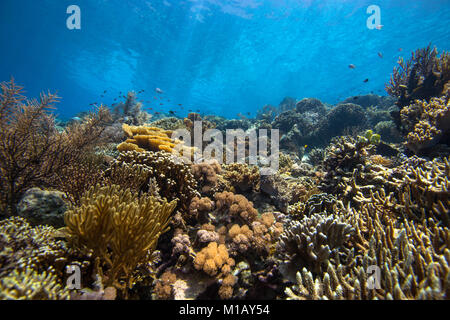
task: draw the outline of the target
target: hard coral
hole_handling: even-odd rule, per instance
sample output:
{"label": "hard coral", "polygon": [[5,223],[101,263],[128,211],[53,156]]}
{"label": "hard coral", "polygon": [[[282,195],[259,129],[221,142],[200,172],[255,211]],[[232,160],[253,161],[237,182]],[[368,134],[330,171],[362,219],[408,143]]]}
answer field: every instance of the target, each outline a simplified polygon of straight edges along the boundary
{"label": "hard coral", "polygon": [[259,168],[255,166],[250,166],[246,164],[233,163],[225,166],[224,167],[223,177],[226,179],[235,190],[237,192],[246,192],[259,190],[259,185],[260,175]]}
{"label": "hard coral", "polygon": [[327,217],[320,214],[314,214],[309,217],[305,217],[300,221],[294,221],[290,222],[285,231],[281,236],[279,243],[279,249],[286,254],[288,258],[291,262],[298,258],[301,263],[313,268],[316,271],[320,270],[330,257],[336,252],[347,242],[354,231],[351,225],[341,221],[336,216],[332,215]]}
{"label": "hard coral", "polygon": [[191,199],[199,195],[196,190],[197,184],[192,174],[190,165],[184,163],[177,157],[165,152],[142,152],[131,151],[120,154],[117,160],[134,166],[137,165],[141,166],[150,172],[150,177],[154,178],[159,189],[159,195],[169,200],[179,199],[177,209],[180,209],[187,213]]}

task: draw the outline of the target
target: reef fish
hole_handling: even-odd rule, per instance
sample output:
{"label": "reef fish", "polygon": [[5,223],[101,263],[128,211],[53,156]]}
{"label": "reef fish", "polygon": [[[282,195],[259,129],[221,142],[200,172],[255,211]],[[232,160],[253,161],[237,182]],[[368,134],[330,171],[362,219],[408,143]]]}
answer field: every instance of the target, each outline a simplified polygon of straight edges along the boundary
{"label": "reef fish", "polygon": [[159,89],[161,88],[156,88],[155,91],[156,93],[161,94],[163,93],[163,90]]}
{"label": "reef fish", "polygon": [[351,65],[347,66],[351,69],[355,69],[357,67],[353,64],[349,64]]}

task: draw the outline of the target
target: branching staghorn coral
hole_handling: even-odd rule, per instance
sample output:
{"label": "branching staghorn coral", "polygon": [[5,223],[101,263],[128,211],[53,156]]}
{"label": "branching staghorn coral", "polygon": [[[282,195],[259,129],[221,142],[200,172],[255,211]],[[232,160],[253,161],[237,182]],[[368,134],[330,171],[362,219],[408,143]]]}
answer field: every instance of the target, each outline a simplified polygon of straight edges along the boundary
{"label": "branching staghorn coral", "polygon": [[159,236],[167,231],[170,220],[170,216],[176,205],[176,200],[169,203],[165,200],[159,203],[155,198],[143,195],[139,198],[134,197],[129,189],[121,190],[119,186],[114,185],[103,187],[99,185],[91,187],[81,200],[81,205],[66,212],[65,218],[66,224],[65,232],[72,246],[92,251],[94,256],[107,266],[107,281],[106,286],[113,285],[120,289],[132,288],[134,282],[133,272],[139,264],[151,261],[150,257],[155,249]]}
{"label": "branching staghorn coral", "polygon": [[89,286],[92,262],[90,257],[68,247],[64,241],[56,239],[58,232],[53,227],[45,226],[32,227],[23,217],[11,217],[0,222],[0,277],[3,281],[0,285],[0,299],[67,299],[67,293],[65,289],[66,265],[78,265],[82,274],[82,286]]}
{"label": "branching staghorn coral", "polygon": [[143,106],[141,102],[136,102],[137,96],[135,92],[131,91],[132,92],[128,92],[125,102],[120,102],[114,106],[113,116],[114,120],[133,125],[142,125],[147,122],[151,119],[152,115],[142,110]]}
{"label": "branching staghorn coral", "polygon": [[363,188],[353,183],[356,179],[352,179],[353,188],[357,190],[355,200],[356,202],[367,203],[372,202],[375,207],[381,212],[387,209],[398,216],[403,217],[417,221],[423,221],[429,217],[441,221],[447,228],[450,224],[450,201],[449,180],[450,166],[448,158],[444,158],[442,162],[436,159],[432,161],[425,161],[417,162],[414,158],[410,158],[404,161],[402,165],[394,169],[388,169],[382,177],[382,188],[368,188],[369,192],[363,192]]}
{"label": "branching staghorn coral", "polygon": [[[354,219],[351,223],[355,228],[357,236],[354,240],[360,249],[345,260],[329,260],[326,272],[315,274],[305,269],[297,273],[297,285],[287,288],[285,292],[290,299],[448,299],[450,292],[450,252],[448,248],[450,234],[448,228],[437,224],[432,217],[422,223],[416,223],[405,218],[401,220],[393,219],[394,213],[389,213],[387,208],[383,214],[371,203],[364,203],[358,212],[353,210]],[[380,270],[374,278],[374,270]]]}
{"label": "branching staghorn coral", "polygon": [[248,201],[244,196],[240,195],[236,195],[230,192],[224,192],[220,193],[216,193],[215,196],[216,202],[216,206],[218,213],[221,218],[219,221],[231,221],[231,219],[237,219],[242,222],[247,224],[252,222],[256,219],[258,214],[257,210],[253,207],[253,203]]}

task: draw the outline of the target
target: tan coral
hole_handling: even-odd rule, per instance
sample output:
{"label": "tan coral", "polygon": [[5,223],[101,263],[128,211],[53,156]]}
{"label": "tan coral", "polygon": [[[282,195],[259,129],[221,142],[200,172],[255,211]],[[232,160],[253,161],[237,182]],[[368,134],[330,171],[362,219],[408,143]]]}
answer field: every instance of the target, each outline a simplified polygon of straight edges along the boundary
{"label": "tan coral", "polygon": [[194,265],[197,270],[202,270],[210,276],[214,276],[220,273],[228,273],[230,269],[229,268],[234,265],[234,260],[229,257],[227,249],[225,245],[221,244],[219,245],[215,242],[210,242],[207,247],[204,248],[199,252],[197,254],[194,261]]}

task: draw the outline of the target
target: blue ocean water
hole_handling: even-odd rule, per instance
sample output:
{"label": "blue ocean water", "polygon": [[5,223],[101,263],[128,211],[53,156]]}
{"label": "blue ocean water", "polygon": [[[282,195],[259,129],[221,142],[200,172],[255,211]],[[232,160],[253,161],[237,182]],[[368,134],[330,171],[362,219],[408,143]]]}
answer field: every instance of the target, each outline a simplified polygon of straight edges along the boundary
{"label": "blue ocean water", "polygon": [[[385,95],[384,87],[399,56],[409,58],[412,51],[432,43],[440,50],[450,50],[450,1],[446,0],[243,0],[69,0],[0,0],[0,41],[2,45],[0,64],[0,81],[8,80],[12,76],[25,87],[28,96],[38,96],[41,91],[57,91],[62,98],[57,111],[61,117],[71,117],[81,111],[89,110],[92,103],[112,105],[115,99],[130,90],[144,91],[138,95],[146,107],[159,111],[177,110],[181,117],[190,109],[234,118],[238,112],[254,114],[266,104],[277,105],[286,95],[296,98],[315,97],[332,104],[353,95],[371,93]],[[68,30],[66,8],[75,4],[81,9],[81,30]],[[366,11],[369,5],[378,5],[381,10],[381,30],[367,28],[366,22],[370,15]],[[161,88],[164,94],[155,94],[155,88]]]}

